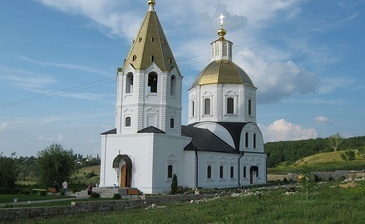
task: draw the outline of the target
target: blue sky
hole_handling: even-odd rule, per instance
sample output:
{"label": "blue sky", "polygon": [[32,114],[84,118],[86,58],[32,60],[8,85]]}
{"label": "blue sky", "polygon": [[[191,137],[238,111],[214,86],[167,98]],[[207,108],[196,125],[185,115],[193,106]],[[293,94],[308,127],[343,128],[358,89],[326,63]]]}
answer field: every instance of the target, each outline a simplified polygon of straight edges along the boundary
{"label": "blue sky", "polygon": [[[210,43],[216,39],[220,13],[225,15],[226,38],[234,43],[233,61],[242,67],[250,76],[257,88],[258,107],[257,111],[258,123],[263,133],[265,141],[296,140],[329,136],[338,133],[345,137],[364,136],[365,118],[364,90],[365,52],[365,0],[257,0],[253,1],[231,0],[186,0],[181,4],[172,4],[172,0],[157,0],[156,10],[184,78],[183,95],[183,124],[187,123],[187,90],[197,75],[210,61]],[[146,0],[2,0],[0,10],[0,152],[7,156],[14,152],[19,156],[34,155],[53,143],[60,143],[67,149],[73,149],[75,153],[96,155],[100,153],[100,133],[114,128],[115,78],[117,68],[121,67],[148,7]]]}

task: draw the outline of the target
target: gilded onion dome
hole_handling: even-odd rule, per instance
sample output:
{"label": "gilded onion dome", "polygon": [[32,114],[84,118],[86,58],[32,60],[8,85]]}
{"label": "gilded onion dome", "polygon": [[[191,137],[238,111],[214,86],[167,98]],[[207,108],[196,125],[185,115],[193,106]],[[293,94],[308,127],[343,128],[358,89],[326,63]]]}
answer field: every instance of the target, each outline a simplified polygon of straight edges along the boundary
{"label": "gilded onion dome", "polygon": [[229,60],[215,60],[205,67],[197,77],[192,85],[192,88],[198,85],[219,84],[243,84],[248,85],[254,87],[254,85],[247,73],[236,64]]}
{"label": "gilded onion dome", "polygon": [[224,16],[221,14],[221,26],[217,33],[219,37],[216,41],[212,42],[211,47],[211,63],[202,70],[193,83],[191,88],[199,85],[220,84],[241,84],[250,86],[254,87],[254,85],[247,73],[232,61],[232,47],[233,43],[230,41],[225,39],[224,37],[227,32],[223,26],[223,20]]}

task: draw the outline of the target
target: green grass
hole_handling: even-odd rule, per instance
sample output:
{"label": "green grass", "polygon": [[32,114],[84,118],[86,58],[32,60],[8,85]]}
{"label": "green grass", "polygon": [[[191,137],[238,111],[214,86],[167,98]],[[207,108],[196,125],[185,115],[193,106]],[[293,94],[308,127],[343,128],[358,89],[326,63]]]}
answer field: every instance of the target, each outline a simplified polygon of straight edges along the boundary
{"label": "green grass", "polygon": [[0,194],[0,203],[10,203],[14,201],[14,198],[18,198],[18,202],[36,201],[43,200],[64,199],[62,198],[72,198],[70,197],[58,195],[49,195],[43,196],[31,194]]}
{"label": "green grass", "polygon": [[365,218],[365,214],[363,210],[365,206],[365,184],[362,183],[355,187],[346,189],[340,188],[338,183],[328,183],[319,185],[311,184],[309,190],[309,198],[306,199],[305,188],[297,188],[296,194],[292,195],[284,195],[284,190],[265,191],[258,195],[254,196],[243,196],[235,198],[230,197],[222,198],[208,202],[194,203],[185,202],[167,205],[165,208],[149,209],[142,208],[136,209],[129,209],[118,211],[73,215],[62,217],[55,217],[50,219],[33,221],[29,220],[21,221],[22,224],[32,224],[37,223],[41,224],[66,223],[173,223],[317,223],[362,223]]}
{"label": "green grass", "polygon": [[274,174],[296,172],[302,172],[304,168],[308,168],[309,170],[316,171],[322,171],[345,170],[361,170],[365,169],[365,159],[361,157],[357,156],[355,160],[351,161],[346,161],[341,158],[341,155],[346,151],[339,151],[335,152],[320,153],[310,156],[304,158],[299,160],[292,164],[288,164],[285,162],[274,168],[268,168],[268,173]]}

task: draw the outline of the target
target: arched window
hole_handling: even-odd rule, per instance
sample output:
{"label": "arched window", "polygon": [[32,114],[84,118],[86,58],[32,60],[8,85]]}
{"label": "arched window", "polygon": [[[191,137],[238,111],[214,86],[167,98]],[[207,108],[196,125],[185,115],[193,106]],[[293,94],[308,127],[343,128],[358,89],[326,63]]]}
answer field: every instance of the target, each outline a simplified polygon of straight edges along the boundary
{"label": "arched window", "polygon": [[252,113],[252,101],[250,98],[248,101],[248,115],[251,115]]}
{"label": "arched window", "polygon": [[128,73],[126,77],[126,81],[125,92],[128,93],[133,93],[133,73]]}
{"label": "arched window", "polygon": [[133,55],[132,59],[134,62],[137,58],[137,56],[135,55]]}
{"label": "arched window", "polygon": [[227,114],[234,114],[234,99],[232,98],[227,98]]}
{"label": "arched window", "polygon": [[156,73],[152,72],[148,75],[148,92],[151,93],[157,93],[157,87],[158,77]]}
{"label": "arched window", "polygon": [[125,120],[125,125],[126,127],[130,127],[131,125],[131,117],[126,117]]}
{"label": "arched window", "polygon": [[245,134],[245,147],[248,148],[249,146],[249,134],[247,131]]}
{"label": "arched window", "polygon": [[171,77],[170,88],[170,95],[171,95],[175,96],[176,92],[176,78],[173,74]]}
{"label": "arched window", "polygon": [[171,118],[170,121],[170,128],[174,128],[174,118]]}
{"label": "arched window", "polygon": [[172,165],[168,165],[168,169],[167,176],[168,178],[172,178],[173,176],[173,166]]}
{"label": "arched window", "polygon": [[211,106],[210,99],[205,99],[204,104],[204,114],[209,115],[211,114]]}
{"label": "arched window", "polygon": [[256,148],[256,134],[257,133],[253,134],[253,148]]}
{"label": "arched window", "polygon": [[219,171],[220,169],[219,176],[220,178],[224,178],[224,167],[222,166],[220,166],[220,167]]}
{"label": "arched window", "polygon": [[207,177],[208,179],[212,178],[211,166],[209,165],[207,168]]}
{"label": "arched window", "polygon": [[243,178],[246,178],[246,166],[244,166],[243,169]]}
{"label": "arched window", "polygon": [[230,178],[234,178],[234,168],[232,165],[230,168]]}

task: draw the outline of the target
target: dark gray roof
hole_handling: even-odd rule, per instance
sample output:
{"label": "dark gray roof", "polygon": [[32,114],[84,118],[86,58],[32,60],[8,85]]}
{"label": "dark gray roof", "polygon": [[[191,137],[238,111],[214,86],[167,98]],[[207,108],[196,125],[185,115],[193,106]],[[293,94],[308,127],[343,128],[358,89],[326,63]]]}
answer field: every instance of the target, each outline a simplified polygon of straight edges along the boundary
{"label": "dark gray roof", "polygon": [[239,150],[240,146],[240,140],[241,134],[243,127],[248,123],[244,122],[216,122],[225,128],[230,134],[233,139],[236,149]]}
{"label": "dark gray roof", "polygon": [[117,129],[116,128],[111,130],[110,130],[103,133],[100,134],[102,135],[115,134],[117,133]]}
{"label": "dark gray roof", "polygon": [[155,127],[151,126],[146,128],[145,128],[137,132],[138,133],[156,133],[165,134],[165,132]]}
{"label": "dark gray roof", "polygon": [[201,151],[219,152],[230,153],[238,153],[238,150],[236,150],[217,136],[208,130],[209,129],[196,128],[192,126],[184,126],[184,125],[181,127],[182,135],[192,137],[192,141],[184,148],[184,150],[189,151],[196,151],[194,150]]}

